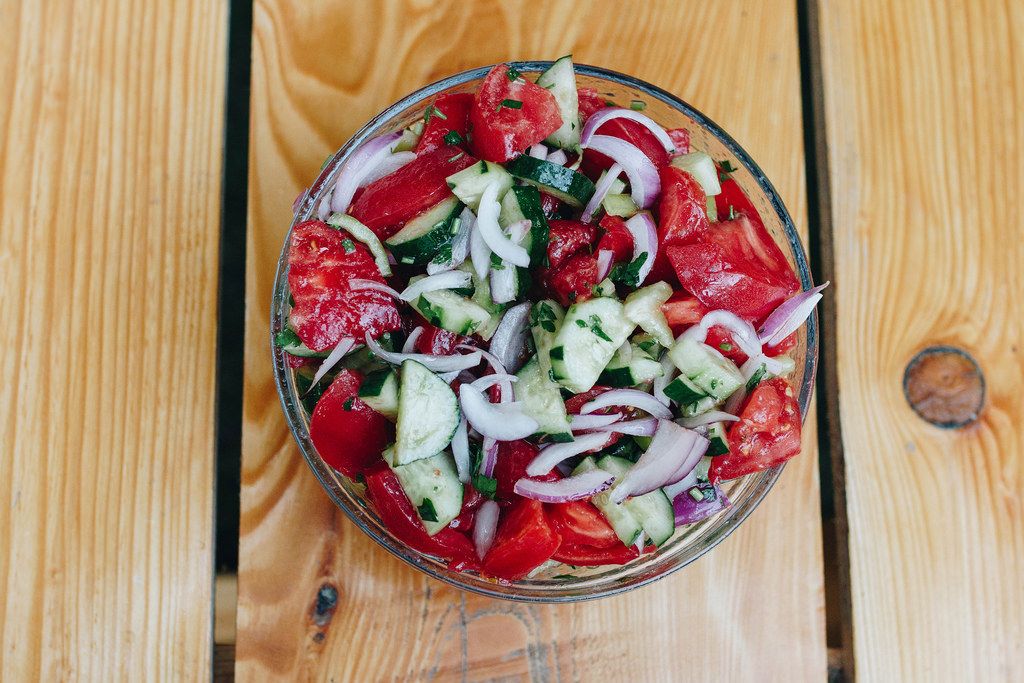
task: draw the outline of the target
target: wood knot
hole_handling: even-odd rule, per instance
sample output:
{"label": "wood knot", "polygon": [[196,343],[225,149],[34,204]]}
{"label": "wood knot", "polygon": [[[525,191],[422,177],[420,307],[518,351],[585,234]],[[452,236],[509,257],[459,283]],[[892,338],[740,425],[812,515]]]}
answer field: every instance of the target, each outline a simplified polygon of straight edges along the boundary
{"label": "wood knot", "polygon": [[329,583],[325,583],[319,588],[312,607],[312,621],[319,627],[325,627],[329,625],[337,606],[338,598],[338,591],[336,587]]}
{"label": "wood knot", "polygon": [[913,410],[923,419],[939,427],[950,429],[963,427],[976,421],[984,403],[985,383],[981,369],[973,358],[964,350],[949,346],[934,346],[925,349],[912,358],[905,371],[903,383],[906,397]]}

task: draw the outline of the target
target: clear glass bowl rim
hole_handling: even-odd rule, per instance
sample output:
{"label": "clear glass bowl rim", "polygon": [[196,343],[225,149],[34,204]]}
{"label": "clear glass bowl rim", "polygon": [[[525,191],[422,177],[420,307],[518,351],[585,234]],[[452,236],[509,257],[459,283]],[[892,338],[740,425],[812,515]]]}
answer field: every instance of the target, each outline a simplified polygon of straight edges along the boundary
{"label": "clear glass bowl rim", "polygon": [[[532,592],[519,594],[503,592],[460,581],[458,572],[439,570],[428,564],[419,564],[401,550],[420,556],[419,552],[404,545],[396,547],[387,539],[380,536],[361,519],[363,511],[351,509],[336,490],[328,469],[303,431],[302,407],[291,399],[292,379],[282,350],[273,343],[274,332],[282,327],[287,311],[287,254],[291,230],[313,210],[313,202],[325,187],[333,184],[334,177],[350,153],[408,108],[450,88],[483,78],[494,64],[463,71],[431,83],[403,97],[373,117],[325,162],[317,178],[300,197],[277,264],[271,305],[270,346],[273,358],[275,384],[289,428],[305,460],[327,494],[355,525],[387,551],[418,570],[457,588],[494,598],[533,603],[557,603],[576,602],[621,594],[664,578],[707,554],[739,527],[767,495],[781,474],[786,463],[761,472],[756,491],[737,506],[723,531],[704,546],[701,552],[661,572],[636,582],[570,595],[548,595]],[[717,124],[700,111],[668,91],[634,77],[605,68],[574,63],[577,74],[606,80],[641,92],[681,112],[714,137],[747,169],[767,197],[783,228],[804,290],[813,287],[808,261],[799,234],[781,198],[764,173],[743,148]],[[814,388],[818,347],[818,321],[816,310],[807,321],[804,371],[798,399],[802,419],[806,418]],[[512,62],[521,73],[544,72],[552,61]]]}

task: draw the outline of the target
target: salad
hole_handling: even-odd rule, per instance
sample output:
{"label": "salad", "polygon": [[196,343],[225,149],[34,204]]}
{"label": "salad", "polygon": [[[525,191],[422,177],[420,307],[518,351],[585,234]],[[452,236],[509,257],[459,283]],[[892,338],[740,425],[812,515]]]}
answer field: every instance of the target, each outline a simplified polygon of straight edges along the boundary
{"label": "salad", "polygon": [[493,67],[475,92],[439,94],[413,126],[368,140],[351,154],[311,220],[294,225],[288,247],[290,306],[286,326],[274,335],[294,375],[309,421],[309,435],[323,461],[364,488],[372,508],[394,536],[416,550],[497,580],[518,580],[553,562],[579,567],[624,564],[666,543],[680,527],[701,521],[730,506],[721,483],[778,465],[800,452],[801,417],[789,376],[796,333],[821,297],[821,286],[806,292],[731,174],[735,169],[690,146],[687,129],[664,130],[636,100],[621,107],[596,91],[578,87],[571,57],[562,57],[532,82],[508,63]]}

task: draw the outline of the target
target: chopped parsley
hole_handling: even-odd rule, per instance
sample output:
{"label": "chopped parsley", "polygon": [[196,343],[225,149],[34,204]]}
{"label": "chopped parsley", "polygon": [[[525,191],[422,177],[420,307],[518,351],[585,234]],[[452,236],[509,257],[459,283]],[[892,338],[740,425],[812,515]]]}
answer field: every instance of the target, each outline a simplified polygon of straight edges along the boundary
{"label": "chopped parsley", "polygon": [[612,281],[629,287],[637,287],[639,284],[639,271],[646,261],[648,254],[643,253],[627,264],[618,264],[614,266],[610,272],[609,276]]}
{"label": "chopped parsley", "polygon": [[421,519],[426,522],[437,522],[438,519],[436,511],[431,499],[425,498],[422,504],[417,507],[417,511]]}
{"label": "chopped parsley", "polygon": [[604,100],[604,104],[609,107],[616,107],[618,106],[614,101],[608,100]]}
{"label": "chopped parsley", "polygon": [[274,338],[275,345],[286,348],[300,345],[302,342],[296,333],[290,328],[286,327],[276,334]]}
{"label": "chopped parsley", "polygon": [[355,245],[351,239],[345,238],[342,242],[342,246],[346,254],[352,254],[355,250]]}
{"label": "chopped parsley", "polygon": [[504,267],[504,262],[501,257],[496,254],[492,252],[490,256],[490,263],[493,270],[503,270],[505,266]]}
{"label": "chopped parsley", "polygon": [[443,136],[444,142],[448,145],[457,145],[463,142],[463,138],[457,130],[451,130]]}
{"label": "chopped parsley", "polygon": [[733,345],[727,342],[723,342],[719,345],[719,349],[724,352],[728,352],[733,350]]}
{"label": "chopped parsley", "polygon": [[548,332],[553,334],[556,330],[556,324],[557,319],[553,310],[548,303],[542,301],[532,308],[530,319],[531,325],[538,326]]}
{"label": "chopped parsley", "polygon": [[722,174],[729,174],[734,172],[738,170],[738,168],[732,165],[731,161],[725,160],[719,164]]}
{"label": "chopped parsley", "polygon": [[349,397],[343,404],[343,409],[346,411],[351,411],[353,406],[353,398]]}
{"label": "chopped parsley", "polygon": [[766,366],[763,362],[756,371],[750,377],[746,384],[746,390],[749,392],[756,388],[766,373]]}
{"label": "chopped parsley", "polygon": [[496,494],[497,482],[496,478],[487,476],[479,472],[482,465],[482,448],[481,444],[474,442],[470,442],[470,454],[473,462],[471,472],[472,470],[471,482],[474,488],[482,495],[493,500]]}
{"label": "chopped parsley", "polygon": [[431,118],[435,116],[443,120],[447,120],[447,116],[440,110],[434,105],[429,105],[425,111],[424,116],[424,123],[428,123]]}
{"label": "chopped parsley", "polygon": [[[601,327],[601,319],[596,314],[589,316],[590,329],[593,334],[599,338],[612,343],[612,340],[604,331]],[[584,321],[577,320],[577,324]],[[582,324],[585,328],[586,323]]]}
{"label": "chopped parsley", "polygon": [[441,317],[443,313],[442,309],[433,305],[423,297],[419,297],[416,304],[417,308],[432,325],[439,327],[441,326]]}
{"label": "chopped parsley", "polygon": [[520,72],[510,65],[507,70],[507,77],[509,81],[513,82],[519,79],[521,76]]}
{"label": "chopped parsley", "polygon": [[522,101],[513,99],[503,99],[495,111],[499,111],[502,107],[510,109],[521,109],[523,105]]}
{"label": "chopped parsley", "polygon": [[630,104],[630,109],[637,111],[642,111],[647,107],[646,103],[640,100],[632,100]]}

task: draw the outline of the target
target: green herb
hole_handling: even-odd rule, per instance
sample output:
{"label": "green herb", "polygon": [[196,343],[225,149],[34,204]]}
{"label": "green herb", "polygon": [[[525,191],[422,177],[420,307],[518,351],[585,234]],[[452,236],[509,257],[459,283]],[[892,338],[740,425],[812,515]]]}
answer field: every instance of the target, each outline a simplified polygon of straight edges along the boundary
{"label": "green herb", "polygon": [[459,152],[448,159],[448,162],[451,163],[456,161],[462,157],[465,156],[465,153],[460,151],[461,152]]}
{"label": "green herb", "polygon": [[731,161],[725,160],[719,164],[722,174],[729,174],[734,172],[738,170],[738,168],[732,165]]}
{"label": "green herb", "polygon": [[590,322],[590,329],[594,335],[608,342],[612,342],[612,339],[605,333],[601,327],[601,319],[595,314],[590,316],[589,320]]}
{"label": "green herb", "polygon": [[355,245],[351,239],[345,238],[347,239],[343,239],[342,244],[345,254],[352,254],[355,250]]}
{"label": "green herb", "polygon": [[351,411],[353,406],[353,398],[349,397],[343,404],[343,410],[347,411]]}
{"label": "green herb", "polygon": [[496,494],[497,482],[496,478],[486,476],[479,472],[482,465],[482,445],[476,442],[470,442],[470,454],[472,459],[471,478],[471,482],[474,488],[483,496],[493,499]]}
{"label": "green herb", "polygon": [[756,371],[751,376],[746,385],[746,389],[748,392],[753,391],[763,378],[766,372],[766,366],[763,362]]}
{"label": "green herb", "polygon": [[448,145],[457,145],[463,142],[463,139],[459,132],[455,130],[451,130],[443,136],[444,142]]}
{"label": "green herb", "polygon": [[630,104],[630,109],[637,111],[643,111],[646,107],[646,103],[640,100],[632,100]]}
{"label": "green herb", "polygon": [[439,307],[435,307],[427,300],[421,296],[417,300],[416,306],[417,308],[431,324],[440,327],[441,325],[441,317],[444,311]]}
{"label": "green herb", "polygon": [[483,174],[487,173],[489,170],[489,168],[486,161],[482,160],[480,162],[480,166],[481,168],[480,173]]}
{"label": "green herb", "polygon": [[540,302],[531,310],[531,324],[540,327],[551,334],[556,331],[556,324],[557,319],[553,310],[547,302]]}
{"label": "green herb", "polygon": [[471,320],[465,323],[463,327],[459,332],[460,335],[467,336],[472,335],[476,330],[476,322]]}
{"label": "green herb", "polygon": [[609,107],[616,107],[618,106],[614,101],[608,100],[604,100],[604,104]]}
{"label": "green herb", "polygon": [[296,333],[290,328],[286,327],[276,334],[274,338],[275,345],[286,348],[300,345],[302,342]]}
{"label": "green herb", "polygon": [[560,361],[564,360],[564,347],[559,346],[550,349],[549,354],[551,360],[556,360]]}
{"label": "green herb", "polygon": [[509,66],[507,70],[507,77],[509,81],[513,82],[520,78],[521,74],[518,70],[511,66]]}
{"label": "green herb", "polygon": [[503,107],[510,109],[521,109],[523,104],[522,101],[513,99],[503,99],[496,109],[496,111],[500,110]]}
{"label": "green herb", "polygon": [[733,345],[727,342],[724,342],[719,345],[719,349],[724,352],[728,352],[734,349]]}
{"label": "green herb", "polygon": [[583,328],[587,327],[587,323],[583,320],[578,318],[575,322],[579,327]]}
{"label": "green herb", "polygon": [[570,291],[568,295],[568,299],[570,303],[574,303],[576,301],[578,294],[574,291]]}
{"label": "green herb", "polygon": [[424,123],[428,123],[433,116],[435,116],[443,120],[447,120],[447,116],[440,110],[434,105],[429,105],[425,111],[424,118]]}
{"label": "green herb", "polygon": [[299,370],[295,376],[297,390],[304,408],[310,416],[313,412],[316,405],[329,385],[330,381],[323,381],[312,387],[313,375],[310,369],[304,367]]}
{"label": "green herb", "polygon": [[614,266],[610,272],[609,276],[612,281],[630,287],[637,287],[639,284],[639,272],[648,257],[648,253],[643,253],[627,264],[618,264]]}
{"label": "green herb", "polygon": [[410,265],[415,263],[415,258],[411,256],[404,256],[400,259],[401,263],[405,264]]}
{"label": "green herb", "polygon": [[436,511],[431,499],[425,498],[420,506],[417,507],[417,511],[421,519],[426,522],[437,522],[438,520]]}
{"label": "green herb", "polygon": [[698,487],[692,487],[688,492],[691,497],[697,502],[702,502],[705,497],[703,491]]}
{"label": "green herb", "polygon": [[504,263],[501,257],[496,254],[492,252],[490,256],[490,263],[493,270],[504,270]]}

